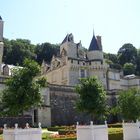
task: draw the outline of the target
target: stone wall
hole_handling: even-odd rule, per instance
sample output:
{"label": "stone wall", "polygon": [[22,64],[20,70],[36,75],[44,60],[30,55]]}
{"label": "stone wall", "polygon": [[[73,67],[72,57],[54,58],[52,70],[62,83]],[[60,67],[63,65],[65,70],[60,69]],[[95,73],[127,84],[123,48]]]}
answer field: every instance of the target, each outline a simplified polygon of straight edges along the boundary
{"label": "stone wall", "polygon": [[73,87],[67,86],[63,86],[51,85],[49,86],[50,92],[50,96],[51,114],[51,125],[67,125],[76,124],[77,120],[78,121],[82,123],[85,123],[90,121],[90,117],[85,114],[84,114],[77,112],[76,107],[75,109],[75,104],[78,97],[76,93],[74,91]]}
{"label": "stone wall", "polygon": [[[49,85],[50,98],[51,120],[51,125],[69,125],[76,124],[77,121],[81,123],[82,124],[86,124],[90,122],[91,121],[91,117],[86,114],[78,112],[75,106],[78,96],[75,92],[73,87],[71,86],[69,86]],[[108,104],[111,106],[115,105],[116,104],[116,100],[118,95],[117,94],[117,90],[111,90],[113,91],[108,91],[107,96],[108,100]],[[108,122],[113,122],[117,121],[118,118],[115,116],[110,116],[108,120]]]}
{"label": "stone wall", "polygon": [[16,122],[17,124],[18,122],[19,127],[20,127],[24,128],[27,122],[28,123],[29,123],[30,126],[32,126],[32,117],[30,116],[22,116],[24,117],[20,116],[22,117],[0,117],[0,127],[3,127],[4,124],[7,124],[8,127],[14,127]]}

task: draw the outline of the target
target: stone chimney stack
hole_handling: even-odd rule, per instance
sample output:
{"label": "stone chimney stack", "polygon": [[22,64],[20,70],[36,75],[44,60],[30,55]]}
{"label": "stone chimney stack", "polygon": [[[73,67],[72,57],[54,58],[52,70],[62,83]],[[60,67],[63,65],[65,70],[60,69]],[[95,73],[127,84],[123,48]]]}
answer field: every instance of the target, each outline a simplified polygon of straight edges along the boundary
{"label": "stone chimney stack", "polygon": [[97,40],[97,43],[100,49],[101,51],[102,49],[102,43],[101,36],[96,36]]}

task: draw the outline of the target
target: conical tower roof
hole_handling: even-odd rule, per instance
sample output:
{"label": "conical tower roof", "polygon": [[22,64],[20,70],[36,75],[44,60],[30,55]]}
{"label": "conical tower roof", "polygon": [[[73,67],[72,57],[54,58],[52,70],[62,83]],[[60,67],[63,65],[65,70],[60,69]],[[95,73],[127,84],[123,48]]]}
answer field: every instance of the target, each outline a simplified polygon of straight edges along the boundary
{"label": "conical tower roof", "polygon": [[100,47],[98,45],[97,40],[94,34],[94,33],[93,31],[93,36],[88,50],[90,51],[99,50],[100,50]]}

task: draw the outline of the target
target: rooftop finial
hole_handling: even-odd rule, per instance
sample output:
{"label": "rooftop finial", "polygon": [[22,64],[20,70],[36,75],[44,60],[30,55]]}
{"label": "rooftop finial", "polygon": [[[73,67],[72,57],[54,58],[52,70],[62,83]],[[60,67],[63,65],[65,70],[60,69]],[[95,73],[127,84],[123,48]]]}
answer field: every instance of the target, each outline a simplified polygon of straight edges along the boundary
{"label": "rooftop finial", "polygon": [[93,29],[93,37],[95,35],[94,28]]}
{"label": "rooftop finial", "polygon": [[2,17],[0,15],[0,20],[2,20]]}

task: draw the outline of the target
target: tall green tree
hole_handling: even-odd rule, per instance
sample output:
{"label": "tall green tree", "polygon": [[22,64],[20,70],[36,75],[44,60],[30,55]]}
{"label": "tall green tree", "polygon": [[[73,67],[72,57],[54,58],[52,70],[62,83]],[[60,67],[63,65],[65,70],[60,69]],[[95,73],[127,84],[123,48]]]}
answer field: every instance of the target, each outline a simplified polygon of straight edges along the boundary
{"label": "tall green tree", "polygon": [[48,43],[41,43],[43,44],[38,44],[35,49],[35,53],[37,54],[37,61],[40,65],[41,64],[43,60],[44,60],[49,63],[50,63],[51,59],[53,55],[57,55],[59,52],[59,45],[56,45]]}
{"label": "tall green tree", "polygon": [[104,53],[104,58],[111,61],[112,63],[117,64],[118,64],[118,59],[116,54],[106,53]]}
{"label": "tall green tree", "polygon": [[32,43],[28,40],[24,39],[20,39],[12,40],[4,39],[4,52],[3,59],[4,63],[9,64],[17,65],[17,64],[21,66],[22,66],[25,58],[31,59],[35,60],[36,56],[35,52],[34,54],[35,46],[36,45],[30,44]]}
{"label": "tall green tree", "polygon": [[125,75],[135,74],[136,69],[134,64],[130,63],[125,63],[123,67],[124,76]]}
{"label": "tall green tree", "polygon": [[41,98],[40,89],[40,85],[34,79],[39,73],[40,72],[40,68],[38,64],[35,61],[26,59],[24,62],[23,66],[24,66],[23,68],[15,69],[13,70],[13,74],[11,78],[9,78],[6,82],[6,87],[3,91],[1,103],[1,111],[7,116],[15,116],[23,114],[23,112],[33,107],[36,107],[41,104]]}
{"label": "tall green tree", "polygon": [[117,108],[118,112],[122,115],[123,119],[127,120],[128,121],[137,121],[135,120],[140,118],[140,90],[136,89],[129,89],[127,90],[121,91],[119,94],[118,100],[118,104]]}
{"label": "tall green tree", "polygon": [[136,63],[137,54],[137,50],[132,44],[128,43],[126,44],[124,44],[119,50],[117,56],[118,54],[118,58],[119,64],[123,65],[122,66],[126,63],[131,63],[135,65]]}
{"label": "tall green tree", "polygon": [[99,118],[101,119],[105,115],[107,110],[106,93],[102,85],[96,77],[92,77],[88,78],[84,78],[80,80],[80,84],[76,86],[76,92],[78,93],[79,97],[78,101],[77,102],[77,109],[82,112],[85,112],[91,115],[94,119],[94,121],[99,119]]}
{"label": "tall green tree", "polygon": [[137,49],[137,53],[136,66],[136,74],[140,76],[140,49]]}

